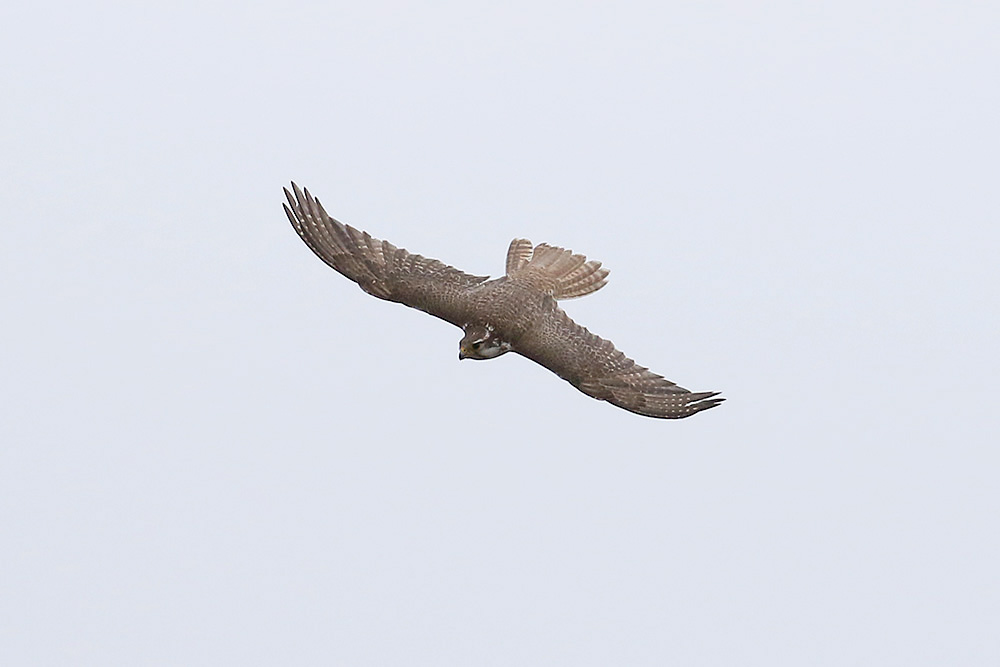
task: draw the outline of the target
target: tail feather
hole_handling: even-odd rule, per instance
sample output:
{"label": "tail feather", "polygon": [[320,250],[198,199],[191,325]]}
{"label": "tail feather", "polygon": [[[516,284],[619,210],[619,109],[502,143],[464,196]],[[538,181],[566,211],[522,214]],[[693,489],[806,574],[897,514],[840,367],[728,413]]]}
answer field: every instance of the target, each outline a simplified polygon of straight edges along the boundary
{"label": "tail feather", "polygon": [[507,275],[511,276],[522,270],[541,275],[548,284],[553,297],[557,299],[575,298],[589,294],[603,287],[610,272],[602,267],[599,261],[588,261],[584,255],[576,254],[569,250],[545,244],[540,244],[532,249],[530,242],[523,239],[515,239],[508,250],[507,261]]}
{"label": "tail feather", "polygon": [[561,285],[562,298],[567,299],[585,295],[597,290],[607,282],[607,277],[610,273],[608,269],[602,268],[600,261],[588,261],[563,279]]}
{"label": "tail feather", "polygon": [[527,264],[531,258],[533,249],[531,241],[526,239],[513,239],[508,250],[506,261],[506,275],[511,275]]}

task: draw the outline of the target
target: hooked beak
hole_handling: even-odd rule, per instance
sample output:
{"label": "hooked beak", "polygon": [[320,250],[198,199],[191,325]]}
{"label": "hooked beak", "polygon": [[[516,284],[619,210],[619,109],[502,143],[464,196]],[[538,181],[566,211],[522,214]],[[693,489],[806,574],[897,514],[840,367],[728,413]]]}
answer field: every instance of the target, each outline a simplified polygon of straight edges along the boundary
{"label": "hooked beak", "polygon": [[460,348],[459,355],[458,353],[458,358],[460,361],[466,358],[467,358],[464,348]]}

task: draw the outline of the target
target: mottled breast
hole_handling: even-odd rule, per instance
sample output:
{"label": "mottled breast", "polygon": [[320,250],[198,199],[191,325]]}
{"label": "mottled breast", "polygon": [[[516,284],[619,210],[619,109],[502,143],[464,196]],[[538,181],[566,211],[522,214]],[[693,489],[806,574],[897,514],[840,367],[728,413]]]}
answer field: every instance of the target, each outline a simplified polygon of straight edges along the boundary
{"label": "mottled breast", "polygon": [[504,278],[483,285],[477,292],[477,311],[482,321],[477,323],[490,325],[502,339],[513,344],[529,331],[546,310],[546,302],[552,298],[527,281],[508,278]]}

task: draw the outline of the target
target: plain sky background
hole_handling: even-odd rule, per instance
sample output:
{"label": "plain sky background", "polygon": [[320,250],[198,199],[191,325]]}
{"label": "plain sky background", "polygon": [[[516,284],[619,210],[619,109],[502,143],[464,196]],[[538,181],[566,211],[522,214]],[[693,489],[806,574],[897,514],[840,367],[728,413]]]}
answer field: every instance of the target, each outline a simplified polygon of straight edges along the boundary
{"label": "plain sky background", "polygon": [[[424,3],[21,3],[2,10],[0,325],[0,663],[7,665],[1000,665],[1000,509],[997,399],[1000,220],[1000,7],[994,2]],[[282,187],[292,179],[311,189],[338,218],[398,245],[480,274],[499,275],[512,236],[565,246],[606,263],[612,278],[598,294],[564,304],[570,315],[644,364],[691,389],[724,391],[724,405],[681,422],[646,419],[591,399],[515,354],[487,363],[457,362],[458,329],[413,310],[371,298],[321,263],[296,236],[281,211]]]}

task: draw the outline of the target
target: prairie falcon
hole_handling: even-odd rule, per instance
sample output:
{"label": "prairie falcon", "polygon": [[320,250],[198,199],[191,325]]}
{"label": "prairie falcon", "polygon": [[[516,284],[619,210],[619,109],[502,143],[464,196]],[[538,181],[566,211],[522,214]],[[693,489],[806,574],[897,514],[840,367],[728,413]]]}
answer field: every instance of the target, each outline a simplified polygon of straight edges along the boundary
{"label": "prairie falcon", "polygon": [[526,239],[513,239],[507,251],[505,276],[497,279],[467,274],[442,262],[411,253],[329,217],[317,198],[292,183],[292,191],[286,190],[285,213],[304,242],[320,259],[373,296],[419,309],[464,329],[458,359],[492,359],[511,350],[544,366],[586,394],[638,414],[656,418],[683,418],[722,403],[717,392],[691,392],[635,363],[606,340],[575,323],[557,304],[557,300],[584,296],[604,287],[609,271],[599,263],[565,249],[544,244],[534,246]]}

